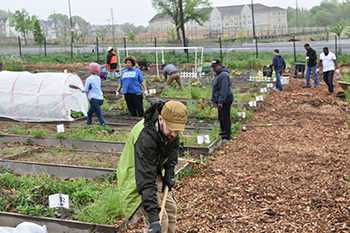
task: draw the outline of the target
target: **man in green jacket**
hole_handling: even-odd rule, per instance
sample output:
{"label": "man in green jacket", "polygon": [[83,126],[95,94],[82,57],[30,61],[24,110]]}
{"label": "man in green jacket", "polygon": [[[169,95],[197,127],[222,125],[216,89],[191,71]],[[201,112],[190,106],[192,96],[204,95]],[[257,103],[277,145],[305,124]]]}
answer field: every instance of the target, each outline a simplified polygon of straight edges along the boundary
{"label": "man in green jacket", "polygon": [[[139,207],[144,216],[145,232],[156,233],[171,233],[175,231],[177,208],[172,188],[175,183],[174,174],[174,169],[177,162],[179,143],[179,133],[184,130],[188,115],[186,107],[181,103],[177,101],[170,101],[166,103],[160,101],[152,103],[151,107],[147,109],[143,120],[137,123],[131,131],[119,161],[117,170],[118,188],[121,203],[125,216],[130,220]],[[161,224],[159,222],[160,204],[165,186],[169,186],[169,191]]]}

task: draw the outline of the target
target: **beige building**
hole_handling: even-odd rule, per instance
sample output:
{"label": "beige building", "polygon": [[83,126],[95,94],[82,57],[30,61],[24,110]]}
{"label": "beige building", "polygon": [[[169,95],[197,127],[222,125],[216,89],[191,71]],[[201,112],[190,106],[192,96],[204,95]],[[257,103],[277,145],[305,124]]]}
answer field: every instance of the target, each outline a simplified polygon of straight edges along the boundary
{"label": "beige building", "polygon": [[[217,32],[220,31],[236,31],[241,29],[250,30],[253,28],[252,17],[252,10],[250,4],[243,5],[239,5],[218,7],[214,7],[209,15],[208,21],[204,22],[202,26],[194,21],[187,22],[185,25],[185,30],[204,30]],[[254,10],[255,30],[272,30],[282,28],[287,28],[287,10],[279,7],[271,7],[260,4],[254,4]],[[175,27],[170,16],[160,17],[157,13],[149,22],[149,28],[150,32],[154,32],[167,31],[169,27]]]}

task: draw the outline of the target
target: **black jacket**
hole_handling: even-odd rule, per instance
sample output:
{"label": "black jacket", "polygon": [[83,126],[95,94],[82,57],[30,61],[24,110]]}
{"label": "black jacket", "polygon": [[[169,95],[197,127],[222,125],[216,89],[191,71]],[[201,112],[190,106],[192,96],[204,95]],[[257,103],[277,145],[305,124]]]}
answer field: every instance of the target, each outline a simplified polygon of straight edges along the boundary
{"label": "black jacket", "polygon": [[286,64],[283,57],[279,54],[276,54],[273,58],[273,64],[269,65],[272,66],[276,69],[274,70],[279,69],[284,69],[286,68]]}
{"label": "black jacket", "polygon": [[317,55],[315,50],[310,47],[310,48],[311,49],[307,50],[307,54],[306,54],[309,58],[308,63],[307,61],[307,66],[312,67],[316,65],[317,65]]}
{"label": "black jacket", "polygon": [[228,70],[225,66],[222,66],[217,73],[212,83],[212,92],[211,101],[214,103],[221,104],[234,101],[233,100],[233,93],[231,88],[232,84]]}
{"label": "black jacket", "polygon": [[166,174],[174,175],[174,169],[177,163],[179,143],[179,137],[169,143],[161,132],[159,128],[158,116],[160,115],[162,108],[165,103],[161,101],[157,101],[152,103],[151,107],[146,110],[145,116],[144,127],[140,133],[134,147],[135,151],[135,175],[137,188],[142,198],[142,203],[149,216],[149,222],[151,223],[159,220],[159,216],[160,208],[157,199],[157,193],[156,176],[162,174],[163,168]]}

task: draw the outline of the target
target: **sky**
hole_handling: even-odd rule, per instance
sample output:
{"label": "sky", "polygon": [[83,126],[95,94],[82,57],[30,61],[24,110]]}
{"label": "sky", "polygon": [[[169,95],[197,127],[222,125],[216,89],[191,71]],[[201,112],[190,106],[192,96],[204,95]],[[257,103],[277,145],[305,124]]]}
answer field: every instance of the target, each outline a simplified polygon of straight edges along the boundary
{"label": "sky", "polygon": [[[139,25],[148,26],[148,22],[157,12],[152,7],[151,0],[122,0],[100,0],[96,1],[86,0],[70,0],[71,10],[72,15],[80,16],[93,25],[101,25],[111,23],[111,9],[113,9],[113,16],[115,24],[132,23],[137,26]],[[0,9],[14,12],[23,8],[27,10],[30,15],[36,15],[40,19],[47,20],[47,17],[54,12],[69,15],[69,7],[68,0],[12,0],[1,0]],[[256,3],[259,3],[268,6],[278,6],[284,8],[288,8],[288,6],[295,8],[297,1],[299,8],[304,8],[309,9],[316,5],[320,4],[322,0],[289,0],[284,1],[278,0],[252,0]],[[251,1],[247,0],[211,0],[213,7],[220,6],[247,4],[251,4]]]}

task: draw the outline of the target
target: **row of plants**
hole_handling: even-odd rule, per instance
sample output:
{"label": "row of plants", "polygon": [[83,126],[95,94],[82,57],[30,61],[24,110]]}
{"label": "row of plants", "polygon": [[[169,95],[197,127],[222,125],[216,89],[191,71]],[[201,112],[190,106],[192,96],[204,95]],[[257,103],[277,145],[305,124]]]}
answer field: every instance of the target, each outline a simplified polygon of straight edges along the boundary
{"label": "row of plants", "polygon": [[116,181],[106,179],[90,180],[88,181],[83,178],[77,179],[63,179],[42,175],[29,175],[22,176],[13,174],[9,169],[0,169],[0,179],[1,187],[0,194],[0,211],[17,213],[26,215],[56,218],[61,218],[60,210],[53,208],[49,208],[48,200],[50,195],[56,194],[61,192],[69,196],[70,206],[69,213],[67,217],[68,219],[101,224],[115,224],[122,216],[122,209],[119,200],[118,192],[116,186]]}

